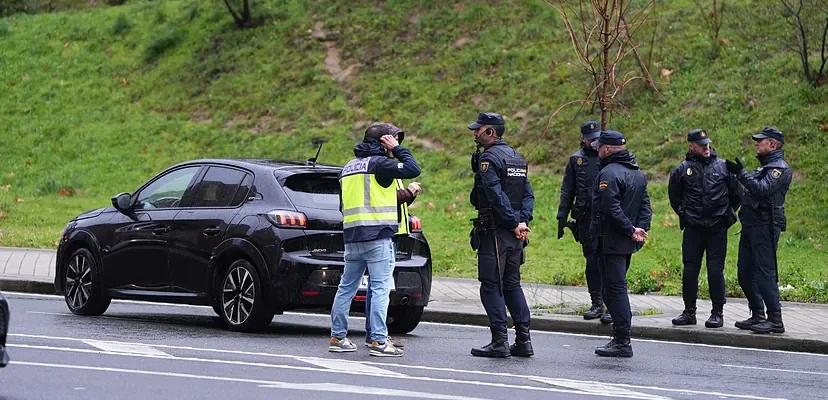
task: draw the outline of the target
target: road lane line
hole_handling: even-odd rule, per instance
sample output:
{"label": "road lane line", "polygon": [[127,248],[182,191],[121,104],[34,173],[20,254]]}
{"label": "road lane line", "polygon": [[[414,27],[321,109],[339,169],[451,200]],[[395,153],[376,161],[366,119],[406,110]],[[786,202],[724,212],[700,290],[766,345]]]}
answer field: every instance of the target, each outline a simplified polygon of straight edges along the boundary
{"label": "road lane line", "polygon": [[[457,369],[451,368],[363,361],[342,360],[342,362],[375,366],[405,369],[417,369],[431,371],[446,372],[520,379],[550,379],[551,377],[536,376],[507,373]],[[178,357],[159,357],[147,355],[120,353],[116,355],[157,358],[200,362],[234,364],[250,366],[259,366],[271,368],[286,368],[300,370],[343,373],[359,375],[367,374],[351,369],[344,371],[295,366],[287,366],[274,364]],[[216,353],[289,359],[300,361],[307,360],[329,360],[331,359],[268,353],[218,349],[198,348],[187,346],[161,345],[151,345],[155,347],[202,352]],[[677,389],[617,383],[607,385],[640,390],[650,390],[679,393],[683,393],[732,398],[738,398],[760,400],[779,400],[781,399],[747,395],[733,394],[685,389]],[[61,341],[83,342],[90,339],[82,339],[55,337],[41,335],[9,334],[11,336],[46,339]],[[97,351],[85,349],[60,348],[45,346],[8,344],[8,347],[14,347],[39,348],[49,350],[91,352]],[[499,386],[499,384],[489,384],[484,382],[448,380],[433,378],[437,381],[455,382],[489,386]],[[388,376],[388,378],[420,380],[431,380],[428,378],[403,375],[401,376]],[[569,393],[586,394],[579,391],[563,391]],[[516,386],[517,388],[538,389],[534,387]],[[113,353],[98,352],[98,354],[111,354]],[[591,381],[582,381],[588,383],[600,383]],[[504,387],[512,387],[510,384]],[[376,376],[372,374],[367,375]]]}
{"label": "road lane line", "polygon": [[[741,347],[695,343],[690,343],[649,339],[632,338],[632,342],[642,342],[675,345],[680,346],[700,347],[746,351],[788,354],[801,356],[828,357],[828,354],[800,352],[781,350]],[[134,304],[139,305],[203,309],[212,311],[212,307],[206,306],[153,302],[149,301],[127,300],[112,300],[113,303]],[[609,336],[560,332],[554,332],[533,330],[533,334],[538,334],[556,336],[568,336],[594,339],[609,338]],[[46,298],[63,302],[63,296],[15,292],[4,292],[5,296],[20,297]],[[421,325],[449,327],[460,327],[489,331],[488,327],[469,325],[421,321]],[[305,316],[329,319],[329,315],[325,314],[290,311],[285,313],[286,315]],[[31,312],[36,313],[72,316],[72,313],[59,313]],[[349,316],[358,320],[365,317]],[[144,322],[153,322],[146,320],[140,320]]]}
{"label": "road lane line", "polygon": [[377,394],[385,396],[416,398],[442,400],[487,400],[479,398],[418,392],[362,386],[330,383],[296,383],[216,376],[131,369],[62,364],[57,364],[22,361],[15,361],[15,365],[56,368],[131,374],[182,378],[255,384],[264,388],[275,388],[293,390],[362,394]]}
{"label": "road lane line", "polygon": [[762,370],[766,371],[781,372],[804,374],[815,375],[828,376],[828,373],[824,372],[807,371],[771,368],[760,367],[750,366],[734,365],[726,364],[720,364],[720,366],[724,367],[746,369]]}
{"label": "road lane line", "polygon": [[119,343],[95,340],[83,341],[89,345],[111,353],[119,353],[140,354],[162,356],[170,357],[171,355],[147,345],[123,343]]}
{"label": "road lane line", "polygon": [[356,363],[351,361],[335,359],[325,359],[305,357],[297,357],[296,360],[297,360],[328,369],[339,371],[356,371],[364,373],[368,375],[387,376],[406,376],[403,374],[365,364]]}
{"label": "road lane line", "polygon": [[591,382],[577,381],[568,379],[552,378],[548,378],[540,379],[534,378],[531,380],[554,386],[569,388],[602,395],[617,394],[625,394],[631,396],[635,396],[640,399],[655,400],[670,400],[670,398],[658,395],[654,395],[627,390],[611,384],[607,384],[596,382]]}

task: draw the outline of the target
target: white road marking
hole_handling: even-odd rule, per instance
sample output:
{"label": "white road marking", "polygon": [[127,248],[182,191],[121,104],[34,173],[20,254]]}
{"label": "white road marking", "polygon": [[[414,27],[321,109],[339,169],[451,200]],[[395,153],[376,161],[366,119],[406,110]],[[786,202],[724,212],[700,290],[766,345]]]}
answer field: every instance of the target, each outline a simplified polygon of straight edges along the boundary
{"label": "white road marking", "polygon": [[327,359],[304,357],[297,357],[296,359],[310,364],[329,369],[339,371],[355,371],[363,373],[367,375],[388,376],[406,376],[403,374],[364,364],[356,363],[352,361],[333,359]]}
{"label": "white road marking", "polygon": [[[86,349],[62,348],[45,346],[9,344],[8,347],[17,347],[48,350],[69,351],[126,356],[154,358],[187,361],[227,364],[324,372],[330,372],[360,375],[374,375],[361,372],[352,368],[345,371],[273,364],[185,357],[162,357],[137,354],[115,353]],[[414,369],[475,375],[494,376],[504,378],[530,379],[550,379],[547,377],[460,369],[414,365],[361,361],[355,361],[341,360],[356,364],[405,369]],[[323,358],[307,357],[269,353],[219,349],[201,348],[186,346],[162,345],[150,345],[139,343],[128,343],[168,349],[176,349],[217,354],[221,353],[239,355],[289,359],[300,361],[315,360],[330,360]],[[544,388],[463,380],[421,377],[402,375],[400,376],[388,376],[388,378],[453,383],[460,383],[483,386],[501,387],[591,395],[581,391],[550,388]],[[642,390],[649,390],[698,395],[717,396],[728,398],[739,398],[759,400],[780,400],[776,398],[683,389],[677,389],[627,384],[611,384],[618,387]],[[10,334],[7,336],[54,340],[59,341],[84,342],[91,339],[82,339],[23,334]],[[618,395],[614,397],[628,397],[623,395]]]}
{"label": "white road marking", "polygon": [[[828,354],[812,353],[767,349],[741,347],[695,343],[689,343],[659,340],[655,339],[645,339],[633,338],[632,341],[639,342],[655,343],[682,346],[700,347],[760,352],[788,354],[803,356],[824,357],[828,357]],[[154,302],[148,301],[126,300],[112,300],[113,303],[133,304],[170,307],[193,308],[208,310],[212,311],[212,307],[206,306]],[[559,332],[536,331],[532,334],[537,334],[557,336],[566,336],[588,338],[592,339],[603,338],[608,338],[610,336]],[[63,296],[14,292],[3,292],[8,297],[24,297],[56,299],[63,301]],[[449,327],[456,326],[473,329],[484,330],[490,330],[487,327],[472,325],[441,323],[439,322],[428,322],[424,321],[419,324],[425,325]],[[329,319],[329,315],[324,314],[300,312],[285,312],[289,315],[305,316]],[[68,313],[52,313],[56,315],[65,315],[70,316],[74,314]],[[360,317],[350,316],[358,320],[365,318]],[[44,312],[39,313],[48,314]]]}
{"label": "white road marking", "polygon": [[268,387],[284,389],[359,394],[366,393],[402,397],[445,400],[486,400],[478,398],[446,395],[388,389],[383,389],[365,386],[337,384],[323,384],[315,383],[309,384],[273,381],[217,376],[202,375],[168,372],[128,369],[118,368],[46,363],[22,361],[16,361],[15,364],[39,367],[45,367],[82,370],[157,376],[195,379],[230,382],[257,384],[261,387]]}
{"label": "white road marking", "polygon": [[723,367],[735,368],[748,369],[769,371],[778,372],[783,372],[801,374],[828,376],[828,373],[824,372],[807,371],[799,370],[780,369],[774,368],[757,367],[753,366],[732,365],[726,364],[719,364]]}
{"label": "white road marking", "polygon": [[170,357],[170,355],[164,352],[154,348],[148,345],[112,342],[104,341],[91,340],[83,342],[92,346],[111,353],[117,353],[138,354]]}
{"label": "white road marking", "polygon": [[534,378],[531,380],[554,386],[563,387],[606,396],[612,394],[622,394],[627,395],[633,398],[651,400],[670,400],[670,398],[662,396],[643,393],[627,390],[611,384],[607,384],[599,382],[591,382],[554,378],[546,378],[540,379]]}

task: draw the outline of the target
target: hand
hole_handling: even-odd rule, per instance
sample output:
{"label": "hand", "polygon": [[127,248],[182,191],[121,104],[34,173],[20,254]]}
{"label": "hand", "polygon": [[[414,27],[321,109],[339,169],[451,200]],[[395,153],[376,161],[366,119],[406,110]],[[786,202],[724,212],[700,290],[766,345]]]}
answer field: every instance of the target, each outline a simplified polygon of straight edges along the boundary
{"label": "hand", "polygon": [[472,171],[476,174],[478,171],[479,163],[480,153],[481,152],[477,151],[474,153],[472,153],[471,158],[471,165]]}
{"label": "hand", "polygon": [[566,224],[566,219],[559,219],[558,222],[557,239],[561,239],[564,235]]}
{"label": "hand", "polygon": [[636,227],[634,232],[631,237],[633,241],[640,243],[642,243],[648,238],[648,234],[644,229]]}
{"label": "hand", "polygon": [[743,165],[740,160],[736,156],[735,162],[729,160],[725,160],[727,169],[730,173],[735,174],[737,174],[744,169]]}
{"label": "hand", "polygon": [[395,147],[399,146],[399,144],[396,138],[395,138],[391,135],[385,135],[380,138],[380,141],[382,145],[385,149],[390,151],[394,149]]}
{"label": "hand", "polygon": [[532,231],[531,230],[527,225],[525,222],[521,222],[513,231],[513,234],[514,232],[516,238],[520,240],[526,240],[528,237],[528,233]]}
{"label": "hand", "polygon": [[419,182],[412,182],[408,185],[407,189],[416,197],[422,190],[421,186]]}

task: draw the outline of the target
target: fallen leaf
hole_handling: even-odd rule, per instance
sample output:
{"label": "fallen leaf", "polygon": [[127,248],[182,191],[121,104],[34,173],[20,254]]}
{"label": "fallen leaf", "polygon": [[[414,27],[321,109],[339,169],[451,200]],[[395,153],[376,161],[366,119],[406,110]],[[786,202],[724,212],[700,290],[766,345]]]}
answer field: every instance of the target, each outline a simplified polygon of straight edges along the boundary
{"label": "fallen leaf", "polygon": [[70,43],[69,41],[68,41],[64,43],[64,48],[68,48]]}
{"label": "fallen leaf", "polygon": [[661,224],[665,227],[672,227],[673,225],[673,223],[667,220],[662,220]]}
{"label": "fallen leaf", "polygon": [[426,208],[431,209],[435,208],[435,205],[433,203],[429,202],[430,203],[426,203]]}
{"label": "fallen leaf", "polygon": [[542,215],[542,216],[539,217],[540,220],[544,222],[547,222],[548,220],[548,218]]}
{"label": "fallen leaf", "polygon": [[11,184],[8,184],[4,186],[0,186],[0,189],[8,191],[6,190],[9,190],[11,188]]}
{"label": "fallen leaf", "polygon": [[720,44],[723,46],[728,46],[732,43],[731,42],[729,39],[723,38],[721,39],[720,40]]}
{"label": "fallen leaf", "polygon": [[84,190],[82,189],[74,189],[75,196],[76,195],[80,195],[84,193]]}
{"label": "fallen leaf", "polygon": [[7,217],[1,210],[0,213],[0,219],[5,219]]}
{"label": "fallen leaf", "polygon": [[31,162],[30,161],[26,161],[25,164],[26,166],[30,166],[31,164]]}
{"label": "fallen leaf", "polygon": [[798,79],[796,79],[791,82],[794,84],[798,84],[799,80],[798,82]]}
{"label": "fallen leaf", "polygon": [[58,195],[61,196],[71,196],[72,194],[72,192],[66,188],[60,188],[58,192]]}
{"label": "fallen leaf", "polygon": [[30,79],[30,76],[28,74],[21,76],[21,81],[26,81]]}
{"label": "fallen leaf", "polygon": [[673,72],[673,70],[667,69],[661,69],[661,75],[664,76],[670,76]]}
{"label": "fallen leaf", "polygon": [[822,131],[828,131],[828,124],[822,124],[819,126],[819,130]]}
{"label": "fallen leaf", "polygon": [[7,174],[6,177],[11,178],[15,176],[16,175],[12,172],[11,172]]}
{"label": "fallen leaf", "polygon": [[14,197],[13,201],[16,203],[20,203],[24,202],[24,200],[20,198],[16,197]]}

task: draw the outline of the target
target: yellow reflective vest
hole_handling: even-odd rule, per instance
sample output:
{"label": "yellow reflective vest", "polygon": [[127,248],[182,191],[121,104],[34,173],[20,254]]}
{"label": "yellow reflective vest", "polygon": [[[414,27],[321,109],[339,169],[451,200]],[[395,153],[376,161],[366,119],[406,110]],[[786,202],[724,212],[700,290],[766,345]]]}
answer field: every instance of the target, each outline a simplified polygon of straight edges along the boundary
{"label": "yellow reflective vest", "polygon": [[372,157],[356,158],[345,165],[340,175],[344,236],[345,243],[375,240],[383,229],[389,228],[397,234],[400,228],[397,204],[396,188],[401,183],[384,187],[377,182],[376,175],[372,173]]}

